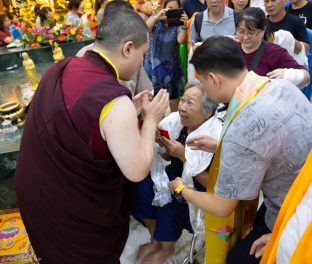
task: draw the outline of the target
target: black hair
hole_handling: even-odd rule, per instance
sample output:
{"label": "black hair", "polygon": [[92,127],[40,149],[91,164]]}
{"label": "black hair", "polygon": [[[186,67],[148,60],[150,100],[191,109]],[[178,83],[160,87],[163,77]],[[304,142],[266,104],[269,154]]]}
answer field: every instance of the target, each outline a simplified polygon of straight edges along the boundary
{"label": "black hair", "polygon": [[35,16],[39,16],[40,12],[41,6],[40,4],[36,4],[34,8],[34,10]]}
{"label": "black hair", "polygon": [[214,36],[205,40],[201,46],[197,47],[190,61],[194,66],[196,71],[200,74],[205,74],[210,71],[214,71],[222,74],[228,77],[235,77],[241,72],[246,69],[245,63],[239,46],[234,40],[229,37],[223,36]]}
{"label": "black hair", "polygon": [[0,31],[4,32],[5,30],[4,22],[6,17],[9,17],[6,15],[0,15]]}
{"label": "black hair", "polygon": [[113,0],[115,1],[111,1],[108,3],[107,4],[104,11],[104,15],[107,14],[112,14],[112,13],[121,11],[125,10],[134,11],[133,7],[129,2],[122,0]]}
{"label": "black hair", "polygon": [[124,10],[117,13],[105,12],[100,24],[97,29],[96,34],[96,38],[95,45],[101,47],[110,51],[114,51],[119,45],[128,41],[133,41],[135,48],[139,47],[148,41],[148,28],[144,20],[136,13],[130,10]]}
{"label": "black hair", "polygon": [[40,17],[41,25],[44,25],[44,23],[47,19],[46,15],[47,15],[48,12],[52,12],[52,9],[49,7],[43,7],[40,11],[39,15]]}
{"label": "black hair", "polygon": [[247,29],[252,31],[258,29],[263,31],[266,29],[267,23],[267,19],[263,10],[259,8],[255,7],[249,7],[242,11],[238,17],[236,24],[236,29],[240,23],[244,21]]}
{"label": "black hair", "polygon": [[[233,0],[229,0],[228,5],[226,5],[234,10],[234,7]],[[248,1],[245,7],[243,8],[245,9],[249,7],[250,5],[250,0],[248,0]]]}
{"label": "black hair", "polygon": [[69,2],[67,6],[68,9],[71,10],[78,10],[81,4],[82,0],[69,0]]}
{"label": "black hair", "polygon": [[96,15],[99,9],[100,9],[102,4],[106,1],[108,0],[96,0],[95,3],[95,13]]}
{"label": "black hair", "polygon": [[180,9],[181,7],[181,1],[179,0],[164,0],[161,5],[162,10],[163,8],[167,8],[166,7],[169,2],[177,2]]}

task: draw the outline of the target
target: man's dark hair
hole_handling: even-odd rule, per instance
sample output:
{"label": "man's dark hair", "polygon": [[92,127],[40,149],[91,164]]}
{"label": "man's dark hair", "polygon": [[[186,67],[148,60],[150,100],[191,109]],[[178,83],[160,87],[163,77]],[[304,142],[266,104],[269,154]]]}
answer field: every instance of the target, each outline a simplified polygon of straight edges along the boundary
{"label": "man's dark hair", "polygon": [[134,11],[133,7],[129,2],[122,0],[116,0],[108,2],[104,10],[104,15],[107,14],[112,14],[113,12],[117,12],[127,10]]}
{"label": "man's dark hair", "polygon": [[145,22],[139,15],[134,12],[130,10],[124,10],[116,13],[108,13],[104,15],[99,26],[98,27],[96,33],[96,38],[95,45],[101,47],[110,51],[114,51],[120,45],[128,41],[133,41],[135,48],[139,48],[142,45],[147,42],[148,38],[148,30],[147,26]]}
{"label": "man's dark hair", "polygon": [[69,2],[67,6],[68,9],[71,10],[78,10],[81,4],[82,0],[69,0]]}
{"label": "man's dark hair", "polygon": [[246,68],[244,60],[240,49],[238,44],[234,40],[229,37],[223,36],[215,36],[209,38],[205,40],[201,46],[197,47],[190,61],[194,66],[196,71],[200,74],[205,74],[210,71],[217,72],[224,75],[228,77],[235,77],[242,71]]}

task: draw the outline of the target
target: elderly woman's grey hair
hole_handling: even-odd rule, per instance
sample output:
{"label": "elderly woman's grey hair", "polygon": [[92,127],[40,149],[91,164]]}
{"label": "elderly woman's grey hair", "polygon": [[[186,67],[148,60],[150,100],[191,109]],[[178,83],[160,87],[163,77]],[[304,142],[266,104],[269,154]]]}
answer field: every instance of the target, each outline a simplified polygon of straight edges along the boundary
{"label": "elderly woman's grey hair", "polygon": [[189,81],[185,86],[185,91],[190,88],[193,87],[195,87],[200,90],[203,94],[201,105],[203,112],[207,113],[211,112],[213,115],[216,110],[218,106],[218,104],[209,99],[203,88],[202,84],[198,81]]}

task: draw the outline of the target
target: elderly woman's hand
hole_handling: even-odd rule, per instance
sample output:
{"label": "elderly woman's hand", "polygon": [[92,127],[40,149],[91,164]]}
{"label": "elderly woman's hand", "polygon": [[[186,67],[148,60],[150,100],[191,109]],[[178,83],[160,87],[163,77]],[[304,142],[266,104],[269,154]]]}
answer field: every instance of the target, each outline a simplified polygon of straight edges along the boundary
{"label": "elderly woman's hand", "polygon": [[181,178],[179,177],[176,178],[172,181],[168,182],[168,186],[171,193],[173,193],[177,187],[183,184],[183,182]]}
{"label": "elderly woman's hand", "polygon": [[198,136],[188,140],[186,143],[192,150],[200,150],[208,152],[213,153],[216,151],[218,143],[218,141],[208,136]]}
{"label": "elderly woman's hand", "polygon": [[183,145],[179,142],[175,140],[172,139],[168,140],[167,138],[163,137],[161,137],[161,141],[166,148],[167,150],[167,152],[170,156],[175,157],[179,159],[183,162],[185,162],[185,149]]}

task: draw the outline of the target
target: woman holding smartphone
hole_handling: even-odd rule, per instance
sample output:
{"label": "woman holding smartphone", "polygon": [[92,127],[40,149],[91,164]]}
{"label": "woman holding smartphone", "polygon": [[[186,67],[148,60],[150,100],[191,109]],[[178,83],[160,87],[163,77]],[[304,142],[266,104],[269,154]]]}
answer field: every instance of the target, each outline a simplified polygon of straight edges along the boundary
{"label": "woman holding smartphone", "polygon": [[186,24],[188,19],[187,14],[183,13],[180,18],[184,25],[180,27],[178,26],[172,26],[168,24],[166,13],[169,9],[176,9],[181,8],[180,0],[164,0],[160,10],[158,13],[146,21],[150,32],[150,44],[149,49],[145,56],[144,65],[149,77],[152,81],[155,95],[161,88],[167,89],[170,95],[170,105],[171,111],[177,111],[179,93],[183,88],[183,74],[179,51],[179,43],[183,43],[186,42],[187,30]]}

